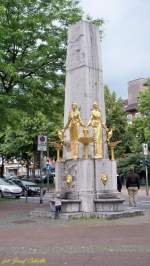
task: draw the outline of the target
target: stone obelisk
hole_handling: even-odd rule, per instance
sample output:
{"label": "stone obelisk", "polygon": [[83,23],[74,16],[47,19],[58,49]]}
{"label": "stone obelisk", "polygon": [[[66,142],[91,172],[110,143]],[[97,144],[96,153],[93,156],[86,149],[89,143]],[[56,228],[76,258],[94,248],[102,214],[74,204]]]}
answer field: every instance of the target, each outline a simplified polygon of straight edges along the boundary
{"label": "stone obelisk", "polygon": [[[116,162],[109,159],[108,154],[106,138],[106,132],[103,128],[103,157],[95,159],[93,155],[92,144],[89,145],[89,153],[85,160],[83,156],[83,146],[80,142],[79,155],[74,161],[70,156],[69,129],[65,131],[63,161],[57,163],[56,170],[56,191],[60,191],[65,198],[63,204],[64,208],[64,212],[71,212],[90,213],[99,212],[104,209],[104,199],[100,199],[101,195],[106,194],[115,194],[117,190],[116,167]],[[89,22],[81,21],[72,26],[69,31],[68,38],[68,42],[66,66],[65,104],[64,121],[64,126],[66,125],[71,107],[72,103],[76,103],[78,107],[82,119],[87,126],[94,101],[97,102],[102,117],[102,121],[105,125],[105,110],[104,95],[101,58],[100,40],[99,29],[93,24]],[[106,198],[106,209],[113,209],[113,203]],[[120,208],[122,202],[114,198],[116,211]],[[64,195],[67,191],[67,197]],[[90,131],[90,137],[92,132]]]}
{"label": "stone obelisk", "polygon": [[[105,124],[105,120],[106,122],[105,113],[104,93],[103,84],[102,65],[101,61],[102,61],[100,44],[100,40],[99,29],[93,23],[82,21],[77,23],[70,28],[68,35],[68,43],[66,65],[66,73],[65,96],[65,102],[64,123],[65,125],[68,118],[68,115],[71,108],[71,105],[74,101],[78,105],[83,121],[88,121],[90,112],[94,101],[97,100],[102,115],[102,119]],[[64,146],[64,158],[69,159],[70,157],[69,150],[68,153]],[[105,146],[104,151],[104,158],[107,158],[107,149]],[[103,132],[104,137],[106,132]],[[79,156],[81,158],[81,152]]]}

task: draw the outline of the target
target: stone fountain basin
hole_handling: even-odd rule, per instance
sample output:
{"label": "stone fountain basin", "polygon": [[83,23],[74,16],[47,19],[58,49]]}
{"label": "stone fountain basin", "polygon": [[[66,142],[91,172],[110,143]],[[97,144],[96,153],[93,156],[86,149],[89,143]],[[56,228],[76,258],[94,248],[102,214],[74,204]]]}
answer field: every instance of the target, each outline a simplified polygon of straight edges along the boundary
{"label": "stone fountain basin", "polygon": [[[69,213],[80,212],[81,210],[80,211],[81,207],[81,200],[75,199],[61,199],[62,206],[61,211],[63,213]],[[55,204],[55,200],[50,200],[50,206],[52,212],[54,209]]]}

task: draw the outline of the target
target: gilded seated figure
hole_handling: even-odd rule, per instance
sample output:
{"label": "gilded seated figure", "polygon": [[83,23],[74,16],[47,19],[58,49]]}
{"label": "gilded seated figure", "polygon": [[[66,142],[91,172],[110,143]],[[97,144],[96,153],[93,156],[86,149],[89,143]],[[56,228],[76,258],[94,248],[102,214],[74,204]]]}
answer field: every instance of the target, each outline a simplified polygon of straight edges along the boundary
{"label": "gilded seated figure", "polygon": [[96,160],[97,159],[99,159],[103,158],[103,132],[102,128],[104,127],[106,130],[106,126],[102,123],[101,111],[100,113],[99,107],[96,101],[95,103],[94,101],[92,110],[91,112],[90,119],[87,126],[89,127],[90,125],[93,129],[93,138],[95,151],[94,151]]}
{"label": "gilded seated figure", "polygon": [[70,136],[71,154],[71,159],[77,159],[79,151],[78,152],[79,140],[78,142],[80,131],[80,126],[84,127],[84,125],[82,121],[80,116],[80,112],[79,111],[76,103],[72,103],[72,108],[69,114],[68,121],[64,129],[65,130],[69,128],[70,130]]}

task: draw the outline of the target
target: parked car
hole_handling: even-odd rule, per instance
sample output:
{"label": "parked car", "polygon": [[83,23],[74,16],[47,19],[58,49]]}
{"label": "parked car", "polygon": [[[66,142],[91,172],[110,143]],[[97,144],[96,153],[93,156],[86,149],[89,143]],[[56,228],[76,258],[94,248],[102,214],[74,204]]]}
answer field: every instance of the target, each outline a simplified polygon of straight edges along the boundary
{"label": "parked car", "polygon": [[[41,183],[41,177],[37,175],[32,176],[34,175],[32,175],[27,178],[25,177],[21,178],[22,180],[26,180],[30,181],[34,183]],[[20,179],[20,177],[18,178]]]}
{"label": "parked car", "polygon": [[3,178],[0,178],[0,197],[6,197],[4,196],[8,197],[13,196],[17,198],[19,198],[22,194],[22,188],[16,184],[14,184],[11,180],[7,180]]}
{"label": "parked car", "polygon": [[26,196],[26,192],[28,196],[39,196],[40,194],[40,187],[38,186],[33,182],[27,181],[29,180],[25,180],[21,179],[23,180],[17,179],[16,178],[12,180],[14,183],[21,187],[23,191],[23,195]]}
{"label": "parked car", "polygon": [[13,175],[9,173],[5,173],[3,176],[4,179],[8,179],[9,180],[13,178],[16,178],[18,176],[14,175]]}
{"label": "parked car", "polygon": [[25,175],[20,175],[15,178],[22,179],[28,180],[29,176]]}

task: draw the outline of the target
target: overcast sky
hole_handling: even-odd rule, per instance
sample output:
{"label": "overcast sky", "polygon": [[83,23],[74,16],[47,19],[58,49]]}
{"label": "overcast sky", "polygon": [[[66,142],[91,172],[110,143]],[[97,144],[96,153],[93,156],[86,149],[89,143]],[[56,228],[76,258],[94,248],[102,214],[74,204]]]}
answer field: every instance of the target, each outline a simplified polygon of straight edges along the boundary
{"label": "overcast sky", "polygon": [[135,79],[146,77],[150,77],[150,0],[80,0],[83,10],[90,15],[95,17],[104,18],[105,22],[104,29],[104,36],[102,42],[102,58],[104,78],[104,84],[107,84],[111,89],[116,91],[117,95],[123,98],[127,98],[127,93],[128,81]]}

